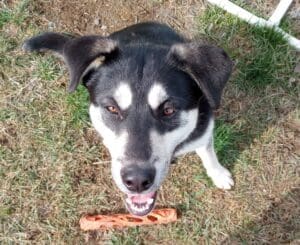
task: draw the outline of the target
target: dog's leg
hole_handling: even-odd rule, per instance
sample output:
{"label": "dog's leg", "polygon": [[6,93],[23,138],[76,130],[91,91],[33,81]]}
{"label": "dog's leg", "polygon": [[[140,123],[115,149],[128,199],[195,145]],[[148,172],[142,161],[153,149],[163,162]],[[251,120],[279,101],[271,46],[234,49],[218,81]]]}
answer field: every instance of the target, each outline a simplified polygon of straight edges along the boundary
{"label": "dog's leg", "polygon": [[196,149],[196,152],[199,156],[200,157],[207,172],[207,174],[212,180],[217,187],[223,189],[231,189],[231,188],[234,184],[232,177],[230,172],[220,164],[215,153],[213,145],[213,139],[211,138],[208,144],[205,146]]}

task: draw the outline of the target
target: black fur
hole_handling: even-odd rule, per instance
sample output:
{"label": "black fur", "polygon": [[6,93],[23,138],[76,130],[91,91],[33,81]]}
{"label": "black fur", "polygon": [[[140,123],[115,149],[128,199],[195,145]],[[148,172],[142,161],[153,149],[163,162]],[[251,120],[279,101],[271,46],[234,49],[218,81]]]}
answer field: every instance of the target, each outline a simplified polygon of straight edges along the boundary
{"label": "black fur", "polygon": [[35,51],[39,52],[46,51],[52,51],[63,57],[69,69],[70,75],[70,79],[69,92],[73,92],[77,87],[87,67],[98,57],[102,56],[106,57],[113,53],[117,52],[117,46],[116,42],[111,39],[104,38],[99,36],[85,36],[77,38],[73,38],[69,36],[63,34],[51,33],[45,33],[27,40],[23,45],[23,49],[27,51]]}
{"label": "black fur", "polygon": [[56,52],[60,54],[61,55],[63,55],[64,48],[67,42],[68,43],[72,38],[72,36],[65,34],[54,33],[48,32],[50,33],[44,33],[40,35],[34,37],[24,42],[23,46],[23,50],[32,52],[35,51],[40,52],[47,51],[47,50]]}
{"label": "black fur", "polygon": [[115,40],[118,40],[121,45],[136,44],[153,44],[157,45],[170,46],[175,43],[182,43],[186,40],[167,25],[155,22],[145,22],[134,25],[130,26],[121,30],[111,34],[110,37]]}
{"label": "black fur", "polygon": [[82,77],[83,73],[90,63],[98,57],[103,56],[108,60],[112,57],[118,58],[117,54],[119,49],[126,54],[128,50],[132,48],[139,52],[146,54],[145,50],[150,46],[158,51],[157,59],[163,58],[168,50],[169,62],[188,74],[198,85],[204,94],[210,105],[214,109],[219,107],[222,91],[231,72],[232,67],[232,63],[225,52],[221,49],[213,46],[203,45],[201,43],[189,42],[182,37],[167,26],[153,22],[147,22],[128,27],[112,34],[107,39],[100,36],[87,36],[76,38],[65,34],[49,33],[45,33],[27,40],[22,47],[28,51],[37,51],[39,52],[47,50],[53,51],[63,56],[69,68],[70,74],[70,80],[69,91],[72,92],[76,89]]}
{"label": "black fur", "polygon": [[[64,34],[46,33],[32,38],[26,41],[23,47],[28,51],[39,51],[49,50],[58,53],[65,61],[69,69],[71,80],[69,87],[70,92],[74,91],[82,79],[89,92],[91,103],[100,108],[103,121],[116,135],[124,129],[128,132],[129,138],[125,156],[132,165],[141,162],[147,162],[151,156],[150,130],[154,128],[157,132],[164,134],[181,126],[178,113],[170,117],[165,117],[162,112],[163,108],[159,107],[156,111],[149,110],[147,99],[148,92],[153,83],[157,82],[163,85],[169,97],[168,99],[178,111],[186,111],[197,108],[199,115],[196,128],[186,140],[182,142],[174,149],[174,153],[187,143],[200,137],[207,127],[209,120],[212,116],[212,110],[219,106],[223,89],[228,79],[232,69],[232,62],[223,50],[217,47],[186,40],[169,27],[165,25],[153,22],[148,22],[131,26],[112,34],[106,38],[99,36],[72,37]],[[107,112],[106,106],[115,104],[113,93],[122,80],[129,84],[134,96],[133,103],[128,110],[122,111],[117,115]],[[97,58],[102,58],[99,63],[90,66]]]}
{"label": "black fur", "polygon": [[209,103],[213,109],[218,108],[220,104],[221,96],[223,89],[231,73],[232,67],[232,63],[225,51],[220,48],[214,46],[204,45],[192,42],[191,43],[187,43],[175,45],[171,48],[170,57],[171,59],[175,60],[175,64],[181,69],[189,74],[194,81],[198,84],[200,88],[206,97]]}

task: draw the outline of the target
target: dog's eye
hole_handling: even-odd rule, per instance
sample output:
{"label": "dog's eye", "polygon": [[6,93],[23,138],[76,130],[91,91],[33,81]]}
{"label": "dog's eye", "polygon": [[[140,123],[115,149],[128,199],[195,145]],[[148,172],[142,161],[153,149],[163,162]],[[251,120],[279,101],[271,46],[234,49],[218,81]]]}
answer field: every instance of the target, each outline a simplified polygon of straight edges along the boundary
{"label": "dog's eye", "polygon": [[106,108],[110,113],[114,114],[118,114],[119,112],[118,108],[114,106],[107,106]]}
{"label": "dog's eye", "polygon": [[171,101],[168,100],[166,101],[162,104],[162,110],[163,116],[169,117],[173,115],[176,111],[176,109],[174,105]]}
{"label": "dog's eye", "polygon": [[175,113],[175,109],[172,107],[168,107],[164,109],[164,115],[166,116],[170,116]]}

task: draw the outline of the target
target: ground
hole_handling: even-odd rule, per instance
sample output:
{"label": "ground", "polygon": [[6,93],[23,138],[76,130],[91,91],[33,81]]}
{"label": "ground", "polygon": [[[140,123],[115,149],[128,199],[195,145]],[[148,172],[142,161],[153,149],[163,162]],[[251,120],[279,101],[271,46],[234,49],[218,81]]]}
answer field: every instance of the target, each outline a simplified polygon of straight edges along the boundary
{"label": "ground", "polygon": [[[300,151],[300,79],[299,54],[286,44],[282,38],[271,30],[251,27],[203,1],[146,0],[132,1],[77,1],[47,0],[29,1],[11,0],[0,2],[0,187],[0,242],[4,244],[18,243],[77,244],[81,243],[118,244],[272,244],[284,243],[298,244],[300,240],[300,178],[299,173]],[[110,157],[91,125],[87,115],[88,97],[83,87],[73,94],[66,93],[68,75],[61,61],[49,55],[26,54],[20,48],[23,41],[34,34],[49,30],[81,34],[96,33],[103,35],[141,20],[157,20],[165,22],[189,37],[204,38],[224,48],[235,62],[234,72],[225,90],[221,109],[216,111],[217,121],[215,144],[221,162],[232,171],[235,181],[235,188],[229,192],[216,189],[206,175],[199,159],[195,154],[180,157],[171,168],[170,173],[160,190],[157,207],[175,207],[180,213],[180,221],[169,225],[135,228],[102,232],[81,232],[78,225],[79,218],[85,213],[112,213],[125,211],[121,194],[114,184],[110,174]],[[265,17],[270,15],[278,1],[234,1]],[[282,24],[282,28],[300,38],[299,5],[295,4]]]}

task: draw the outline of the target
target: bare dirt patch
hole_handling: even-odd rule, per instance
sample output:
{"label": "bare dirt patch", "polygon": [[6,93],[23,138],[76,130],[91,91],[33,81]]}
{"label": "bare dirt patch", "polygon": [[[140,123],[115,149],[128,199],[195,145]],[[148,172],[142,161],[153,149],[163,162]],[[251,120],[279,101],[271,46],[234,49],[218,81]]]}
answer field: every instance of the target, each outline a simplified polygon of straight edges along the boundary
{"label": "bare dirt patch", "polygon": [[43,20],[47,22],[49,27],[56,30],[69,31],[71,30],[79,34],[97,33],[104,35],[138,22],[154,20],[167,23],[177,29],[183,30],[189,35],[193,33],[196,27],[194,18],[200,14],[204,9],[204,5],[203,1],[189,0],[182,1],[166,0],[158,1],[160,0],[150,1],[146,0],[130,1],[124,1],[120,0],[110,1],[96,0],[92,1],[88,0],[79,0],[71,1],[55,0],[53,1],[36,1],[35,6],[36,10],[43,16]]}

